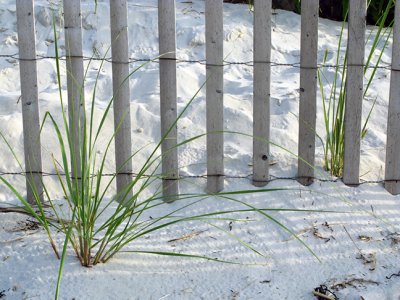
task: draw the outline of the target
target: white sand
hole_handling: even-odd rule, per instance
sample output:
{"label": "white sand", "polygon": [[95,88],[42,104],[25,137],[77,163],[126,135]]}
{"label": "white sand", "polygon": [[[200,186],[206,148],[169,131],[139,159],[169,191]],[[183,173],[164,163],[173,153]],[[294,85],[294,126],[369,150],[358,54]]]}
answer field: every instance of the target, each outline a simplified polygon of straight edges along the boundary
{"label": "white sand", "polygon": [[[346,187],[340,182],[317,182],[307,189],[290,180],[276,180],[267,186],[293,190],[241,196],[241,200],[261,208],[288,208],[334,210],[348,213],[312,213],[276,212],[271,214],[297,234],[320,257],[321,263],[300,243],[275,224],[254,213],[236,215],[237,219],[249,217],[250,222],[233,222],[231,232],[266,256],[258,256],[224,233],[205,223],[187,223],[178,225],[133,242],[127,249],[190,253],[243,263],[234,265],[199,260],[121,253],[106,264],[101,264],[89,269],[81,267],[71,250],[68,254],[61,287],[61,299],[313,299],[312,290],[323,283],[331,288],[340,299],[400,299],[400,277],[386,278],[400,271],[400,197],[391,196],[380,184],[364,184],[357,188]],[[42,229],[27,230],[25,215],[0,213],[0,299],[51,299],[54,295],[59,264]],[[272,67],[271,136],[273,142],[297,153],[299,69],[291,67]],[[377,96],[377,102],[370,121],[366,138],[362,141],[361,170],[363,180],[383,180],[389,79],[390,72],[380,68],[364,103],[365,116]],[[134,150],[159,139],[159,92],[158,63],[151,63],[131,77],[131,110]],[[252,134],[252,67],[240,65],[233,65],[225,67],[225,128]],[[18,63],[15,59],[1,57],[0,62],[0,130],[11,143],[19,157],[23,158],[22,120],[19,99],[20,92]],[[129,1],[129,33],[131,58],[152,58],[158,55],[157,22],[157,1],[153,0]],[[204,15],[204,1],[195,0],[191,3],[179,0],[177,6],[177,32],[178,58],[185,60],[201,60],[205,58]],[[252,14],[245,5],[228,5],[224,6],[224,49],[227,61],[243,62],[252,61]],[[284,11],[275,11],[273,18],[273,42],[272,61],[280,63],[298,63],[300,59],[300,16]],[[84,55],[91,57],[94,48],[103,56],[110,43],[108,1],[100,1],[96,16],[92,0],[83,2],[84,32]],[[41,118],[47,110],[61,120],[55,63],[51,58],[38,61]],[[251,139],[227,134],[225,144],[226,174],[230,176],[248,176],[251,172]],[[181,110],[205,80],[205,65],[180,62],[178,66],[178,106]],[[14,0],[2,0],[0,6],[0,55],[18,53],[15,5]],[[205,132],[205,93],[203,89],[179,122],[179,139],[183,140]],[[49,1],[36,0],[38,55],[55,55]],[[180,163],[183,175],[205,175],[205,139],[200,139],[180,149]],[[319,63],[326,49],[330,49],[329,63],[333,64],[341,23],[320,19],[319,44]],[[296,157],[273,146],[272,152],[277,162],[270,171],[273,176],[292,177],[296,175]],[[98,82],[96,113],[102,113],[111,96],[111,64],[105,63]],[[46,126],[42,137],[44,171],[55,172],[51,160],[52,152],[58,157],[58,147],[50,126]],[[219,199],[207,199],[184,213],[188,215],[239,207]],[[4,143],[0,143],[0,172],[20,172],[19,168]],[[202,193],[206,183],[202,178],[181,183],[181,191]],[[226,190],[253,189],[248,179],[226,179]],[[16,198],[1,184],[0,189],[0,206],[19,205]],[[89,66],[86,94],[87,100],[91,97],[99,63]],[[53,199],[62,199],[62,194],[55,178],[45,177]],[[317,142],[318,178],[329,177],[322,169],[322,144]],[[154,210],[150,215],[156,216],[180,207],[177,202]],[[6,175],[20,190],[24,191],[24,177]],[[134,159],[136,170],[151,150],[149,146]],[[318,133],[323,136],[322,105],[319,99]],[[104,142],[112,132],[112,117],[107,119]],[[213,221],[212,223],[229,231],[229,221]],[[382,61],[390,64],[391,41]],[[111,153],[106,172],[113,172],[113,153]],[[168,242],[191,233],[198,233],[188,239]],[[333,70],[326,70],[327,77],[331,79]],[[63,236],[55,235],[60,246]],[[360,254],[370,260],[360,259]],[[60,46],[64,42],[61,33]]]}

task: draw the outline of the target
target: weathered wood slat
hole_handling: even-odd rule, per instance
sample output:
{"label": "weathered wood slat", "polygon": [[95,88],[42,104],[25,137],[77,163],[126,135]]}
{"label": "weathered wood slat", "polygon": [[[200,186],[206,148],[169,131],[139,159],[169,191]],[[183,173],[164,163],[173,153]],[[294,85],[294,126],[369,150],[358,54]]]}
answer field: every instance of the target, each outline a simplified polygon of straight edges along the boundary
{"label": "weathered wood slat", "polygon": [[176,124],[177,112],[177,93],[176,70],[176,32],[175,9],[175,0],[158,0],[158,19],[159,37],[160,71],[160,105],[161,127],[161,137],[166,136],[161,145],[162,155],[163,192],[164,201],[169,202],[173,201],[179,193],[178,179],[179,175],[178,170],[177,128]]}
{"label": "weathered wood slat", "polygon": [[224,186],[224,177],[223,130],[223,0],[205,0],[205,7],[206,31],[206,58],[207,62],[206,73],[207,80],[206,87],[206,97],[207,139],[207,190],[211,193],[215,193],[222,190]]}
{"label": "weathered wood slat", "polygon": [[365,44],[366,16],[366,0],[353,0],[349,2],[349,17],[347,63],[347,73],[346,98],[344,145],[344,155],[343,178],[343,182],[348,185],[355,185],[359,184],[360,154],[361,130],[362,105],[363,95],[363,71]]}
{"label": "weathered wood slat", "polygon": [[300,94],[299,117],[298,166],[298,181],[304,185],[312,184],[314,177],[315,147],[316,125],[316,109],[317,71],[318,30],[319,0],[303,0],[301,3],[301,52],[300,75]]}
{"label": "weathered wood slat", "polygon": [[83,62],[82,39],[81,0],[71,0],[69,1],[63,1],[64,11],[65,44],[66,50],[67,83],[68,95],[69,128],[72,142],[71,147],[74,153],[71,157],[71,170],[74,177],[81,177],[81,145],[83,137],[84,107],[84,69]]}
{"label": "weathered wood slat", "polygon": [[112,67],[113,91],[114,103],[113,101],[114,114],[114,126],[116,131],[115,142],[115,154],[117,177],[117,193],[122,196],[122,193],[126,194],[128,197],[132,195],[132,191],[126,191],[125,189],[131,182],[132,164],[131,153],[132,153],[130,109],[130,97],[129,82],[128,78],[129,74],[128,30],[127,13],[127,0],[111,0],[110,5],[111,35]]}
{"label": "weathered wood slat", "polygon": [[17,16],[18,40],[19,49],[20,67],[21,96],[23,123],[24,149],[27,190],[27,201],[34,204],[38,199],[43,200],[42,171],[40,132],[39,110],[38,103],[37,63],[36,60],[34,6],[34,0],[16,0]]}
{"label": "weathered wood slat", "polygon": [[392,194],[400,194],[400,1],[396,1],[395,8],[395,22],[393,30],[392,66],[391,75],[390,90],[388,114],[387,135],[386,157],[385,176],[386,183],[385,184],[385,188]]}
{"label": "weathered wood slat", "polygon": [[272,0],[254,0],[254,7],[254,80],[253,121],[253,184],[260,187],[267,185],[269,178],[270,146],[269,142],[270,136],[270,103],[271,59],[271,17],[272,13],[271,9],[272,5]]}

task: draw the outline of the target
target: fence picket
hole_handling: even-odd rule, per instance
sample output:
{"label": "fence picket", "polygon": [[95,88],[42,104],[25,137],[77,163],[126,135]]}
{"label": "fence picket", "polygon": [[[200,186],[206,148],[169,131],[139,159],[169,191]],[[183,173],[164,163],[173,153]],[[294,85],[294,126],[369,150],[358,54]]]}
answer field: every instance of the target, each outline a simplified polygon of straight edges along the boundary
{"label": "fence picket", "polygon": [[83,137],[84,107],[84,69],[83,62],[82,39],[81,0],[71,0],[69,1],[63,1],[64,13],[65,42],[66,52],[67,81],[68,97],[69,127],[72,143],[75,155],[71,156],[71,170],[74,177],[81,177],[81,163],[80,146]]}
{"label": "fence picket", "polygon": [[205,0],[206,37],[206,58],[207,62],[206,73],[207,80],[206,87],[206,98],[207,138],[207,190],[211,193],[215,193],[222,190],[224,185],[224,169],[223,146],[223,54],[223,0]]}
{"label": "fence picket", "polygon": [[346,84],[345,117],[344,151],[343,182],[348,185],[359,185],[360,155],[361,127],[362,104],[363,96],[363,71],[365,42],[366,20],[366,0],[354,0],[349,2],[348,42],[347,61],[347,82],[351,84]]}
{"label": "fence picket", "polygon": [[175,0],[158,0],[158,7],[159,48],[160,60],[160,106],[161,128],[161,136],[163,137],[168,134],[161,146],[162,154],[163,193],[164,201],[171,202],[179,193],[178,179],[179,175],[178,170],[177,128],[175,123],[177,116],[177,103],[176,60],[176,41],[175,8]]}
{"label": "fence picket", "polygon": [[125,193],[128,199],[131,194],[132,196],[132,191],[125,191],[126,186],[131,182],[132,165],[131,152],[132,154],[130,107],[130,97],[129,82],[128,78],[129,74],[128,28],[127,15],[127,0],[112,0],[110,4],[111,36],[112,68],[113,91],[114,99],[113,105],[114,111],[114,127],[116,131],[115,140],[115,154],[117,178],[117,194]]}
{"label": "fence picket", "polygon": [[301,3],[301,52],[300,75],[300,94],[299,117],[298,168],[298,181],[304,185],[308,185],[312,183],[314,178],[315,146],[316,124],[316,109],[317,69],[318,32],[319,0],[303,0]]}
{"label": "fence picket", "polygon": [[38,101],[38,91],[35,32],[34,7],[34,0],[16,0],[17,18],[18,42],[19,47],[21,94],[23,125],[24,149],[26,177],[27,193],[27,200],[31,203],[35,203],[35,198],[43,201],[42,170],[40,132],[39,112]]}
{"label": "fence picket", "polygon": [[390,91],[388,112],[387,135],[386,157],[385,176],[385,188],[392,194],[400,194],[400,1],[396,1],[393,34],[392,62],[391,73]]}
{"label": "fence picket", "polygon": [[270,149],[269,141],[270,137],[270,93],[271,65],[270,61],[271,57],[271,12],[272,0],[254,0],[254,59],[254,80],[253,121],[253,185],[260,187],[264,186],[268,183],[269,177]]}

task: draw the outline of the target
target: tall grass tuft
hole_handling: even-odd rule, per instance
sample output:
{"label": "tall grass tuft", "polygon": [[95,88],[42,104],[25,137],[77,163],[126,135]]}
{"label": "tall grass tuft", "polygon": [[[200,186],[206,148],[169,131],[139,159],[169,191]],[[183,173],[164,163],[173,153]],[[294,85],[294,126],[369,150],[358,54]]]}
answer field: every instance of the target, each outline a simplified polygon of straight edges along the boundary
{"label": "tall grass tuft", "polygon": [[[347,66],[347,49],[343,57],[340,50],[343,43],[343,37],[347,13],[343,22],[336,52],[333,82],[329,82],[323,70],[328,54],[328,50],[326,50],[322,63],[322,70],[318,69],[318,79],[321,97],[322,97],[324,123],[326,136],[324,140],[318,135],[324,147],[324,168],[334,176],[341,177],[343,170],[344,148],[344,125],[345,105],[347,80],[346,76]],[[364,76],[367,78],[364,90],[364,98],[367,94],[370,86],[374,78],[382,57],[384,51],[387,47],[392,30],[392,25],[385,28],[385,23],[395,2],[391,0],[378,20],[378,29],[372,43],[372,46],[368,54],[364,69]],[[367,132],[367,126],[376,101],[376,98],[373,104],[362,127],[361,138],[364,138]],[[324,83],[328,83],[328,90],[324,90]],[[373,63],[372,58],[376,55],[378,56],[377,60]],[[383,47],[379,50],[377,46],[383,42]],[[371,38],[372,30],[369,35],[367,41]]]}
{"label": "tall grass tuft", "polygon": [[[55,133],[58,141],[58,149],[61,160],[56,160],[56,155],[52,156],[53,164],[57,174],[57,182],[63,194],[63,199],[55,200],[50,196],[49,187],[44,184],[44,191],[47,204],[45,209],[37,194],[35,205],[28,203],[10,182],[0,175],[0,180],[13,192],[30,214],[42,224],[48,234],[49,240],[60,262],[56,294],[57,299],[59,295],[61,280],[68,249],[72,249],[82,266],[88,267],[101,263],[106,263],[118,253],[122,251],[167,256],[178,256],[183,258],[202,259],[219,262],[234,263],[201,255],[182,253],[141,250],[124,250],[125,247],[138,239],[183,222],[199,221],[209,223],[219,220],[237,221],[240,214],[251,212],[257,213],[266,220],[283,229],[296,239],[319,261],[318,257],[307,244],[303,241],[288,227],[274,216],[273,212],[330,212],[321,210],[260,208],[239,199],[245,194],[277,192],[285,189],[277,188],[223,192],[215,194],[186,194],[176,195],[177,209],[166,209],[167,213],[151,218],[144,218],[161,207],[170,205],[163,201],[161,177],[157,172],[161,159],[158,153],[162,143],[169,133],[169,131],[157,142],[131,182],[122,193],[110,196],[117,174],[110,177],[105,176],[105,164],[110,156],[110,147],[113,143],[117,129],[105,144],[99,144],[99,138],[102,134],[105,123],[112,106],[112,98],[99,117],[100,121],[98,127],[94,126],[95,114],[96,87],[99,73],[97,75],[95,86],[88,112],[84,111],[83,126],[83,135],[80,139],[79,152],[75,152],[67,121],[68,117],[64,107],[61,82],[60,57],[56,49],[56,63],[57,77],[60,93],[60,103],[62,107],[62,120],[60,124],[50,111],[45,113],[41,128],[48,122]],[[182,214],[209,197],[216,197],[223,201],[241,206],[243,208],[211,211],[206,213],[188,215]],[[259,255],[263,255],[260,251],[218,226],[210,224],[238,242],[249,250]],[[81,159],[81,176],[77,178],[70,169],[71,161],[78,161],[77,156]],[[64,236],[61,253],[53,239],[54,228],[56,232],[61,232]],[[204,83],[180,113],[171,128],[176,124],[194,100],[204,85]],[[206,135],[203,134],[179,143],[179,147]],[[140,70],[149,61],[137,68],[129,76]],[[103,152],[100,156],[96,150],[102,148]],[[132,154],[133,158],[144,148]],[[132,196],[127,196],[130,190],[134,191]],[[11,146],[7,143],[15,157],[15,153]],[[104,59],[98,69],[100,73]]]}

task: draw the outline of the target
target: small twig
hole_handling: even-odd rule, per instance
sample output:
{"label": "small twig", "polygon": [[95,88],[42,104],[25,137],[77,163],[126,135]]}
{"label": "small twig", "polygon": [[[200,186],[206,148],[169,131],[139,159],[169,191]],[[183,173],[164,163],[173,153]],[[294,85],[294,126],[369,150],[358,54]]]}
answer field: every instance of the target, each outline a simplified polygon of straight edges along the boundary
{"label": "small twig", "polygon": [[199,235],[208,230],[201,230],[203,231],[198,231],[194,232],[184,235],[181,237],[169,240],[166,242],[170,243],[178,241],[183,241]]}
{"label": "small twig", "polygon": [[398,273],[394,273],[389,276],[386,276],[387,279],[391,279],[393,277],[400,277],[400,270]]}
{"label": "small twig", "polygon": [[[376,269],[376,257],[374,253],[363,254],[362,251],[357,245],[354,240],[350,235],[345,226],[343,226],[344,229],[347,234],[354,245],[358,251],[359,252],[359,256],[355,257],[358,259],[362,259],[364,264],[367,265],[367,264],[370,265],[369,270],[372,271]],[[367,241],[369,241],[371,238],[367,236],[361,235],[359,235],[360,240]]]}
{"label": "small twig", "polygon": [[[0,207],[0,213],[18,213],[26,215],[31,217],[34,218],[31,213],[22,208],[15,207]],[[71,221],[69,220],[55,218],[47,216],[46,215],[46,219],[52,221],[59,223],[71,223]]]}
{"label": "small twig", "polygon": [[368,279],[358,278],[354,278],[338,283],[331,286],[332,289],[337,290],[340,288],[346,288],[347,286],[356,287],[356,284],[372,284],[379,285],[380,283],[376,281]]}
{"label": "small twig", "polygon": [[317,227],[314,225],[313,224],[312,230],[312,234],[317,238],[324,240],[325,242],[329,242],[330,240],[330,238],[325,237],[319,232]]}
{"label": "small twig", "polygon": [[32,235],[38,232],[39,231],[33,231],[31,232],[26,234],[22,236],[20,236],[14,239],[8,240],[6,240],[0,241],[0,243],[4,244],[11,243],[22,240],[24,238],[27,236]]}
{"label": "small twig", "polygon": [[343,227],[348,236],[358,251],[360,255],[363,255],[361,250],[357,245],[349,233],[344,225],[343,226]]}
{"label": "small twig", "polygon": [[31,216],[31,214],[27,211],[21,208],[2,207],[0,207],[0,213],[19,213]]}

